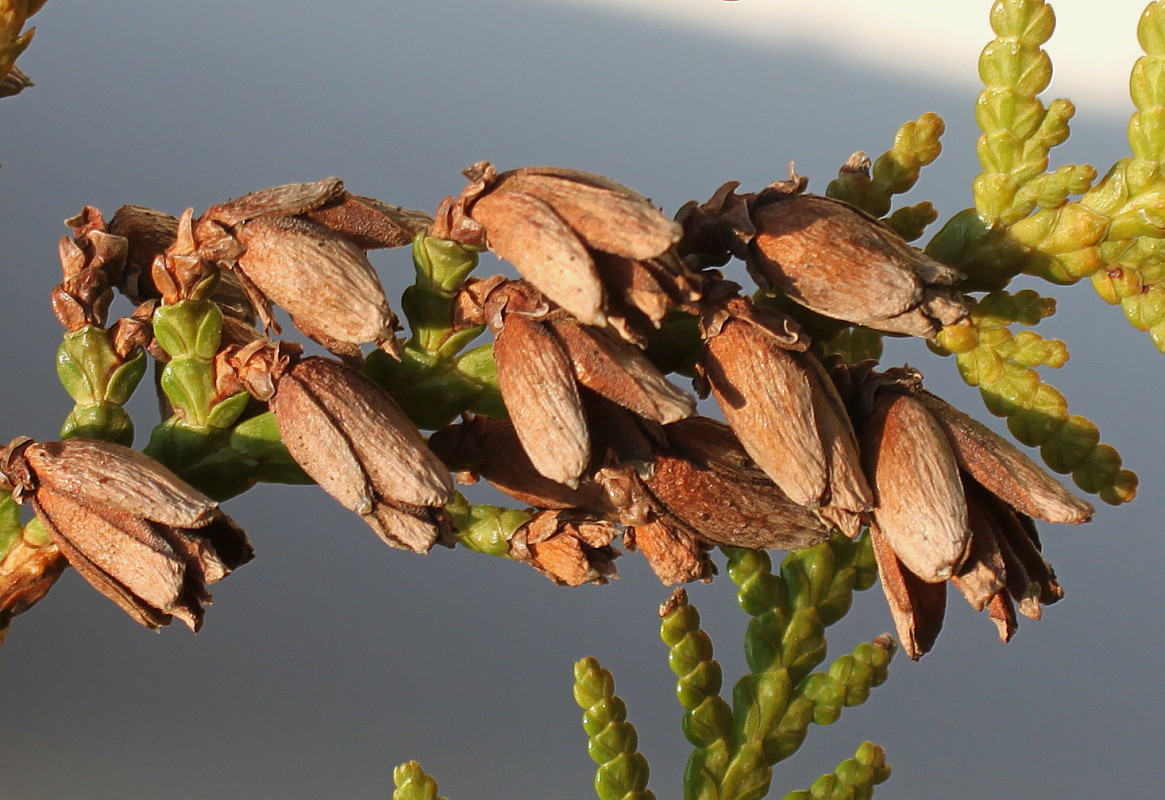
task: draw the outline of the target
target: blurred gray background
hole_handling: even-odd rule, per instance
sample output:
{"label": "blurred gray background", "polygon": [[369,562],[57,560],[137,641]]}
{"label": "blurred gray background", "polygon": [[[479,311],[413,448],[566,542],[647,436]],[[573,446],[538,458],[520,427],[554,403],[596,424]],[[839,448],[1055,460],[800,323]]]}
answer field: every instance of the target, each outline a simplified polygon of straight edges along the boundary
{"label": "blurred gray background", "polygon": [[[932,110],[947,119],[947,150],[907,200],[932,199],[945,217],[968,205],[974,158],[973,92],[830,59],[790,34],[778,49],[593,10],[515,0],[321,4],[301,2],[54,2],[36,17],[37,38],[21,64],[38,86],[0,104],[0,336],[6,368],[0,386],[0,437],[53,438],[70,405],[51,368],[60,330],[47,309],[62,221],[88,202],[111,214],[122,203],[146,204],[175,214],[271,185],[338,175],[356,192],[427,211],[464,184],[458,170],[484,158],[503,168],[551,163],[604,173],[649,195],[668,212],[734,178],[751,191],[784,174],[790,159],[820,192],[852,151],[882,152],[900,123]],[[0,799],[388,798],[395,764],[418,759],[452,800],[589,797],[593,771],[571,692],[572,663],[591,654],[613,671],[654,772],[651,786],[660,798],[677,798],[687,752],[655,609],[668,594],[636,554],[620,559],[621,580],[607,587],[557,588],[528,568],[458,550],[420,557],[387,548],[357,519],[314,488],[263,487],[226,505],[251,536],[259,558],[213,590],[216,601],[198,638],[176,627],[151,636],[70,572],[36,609],[17,620],[0,655]],[[805,786],[870,738],[885,746],[896,773],[878,797],[1159,797],[1162,729],[1160,591],[1162,497],[1160,476],[1162,356],[1085,285],[1057,292],[1061,312],[1041,330],[1068,339],[1074,358],[1051,379],[1141,474],[1141,499],[1080,529],[1041,526],[1046,551],[1068,593],[1039,623],[1024,620],[1013,644],[999,645],[991,623],[952,595],[945,634],[920,665],[896,659],[888,683],[831,727],[814,729],[802,751],[776,771],[774,797]],[[745,622],[724,577],[691,590],[732,685],[744,666],[739,645]],[[1088,161],[1103,169],[1125,153],[1123,117],[1084,108],[1055,162]],[[921,367],[931,388],[985,420],[988,415],[948,362],[910,341],[887,358]],[[892,627],[880,591],[874,588],[832,634],[833,656]],[[391,297],[398,297],[412,269],[403,250],[378,258]],[[148,389],[135,401],[140,443],[152,423]],[[1103,63],[1095,68],[1126,73],[1128,63]],[[971,80],[973,59],[958,68]]]}

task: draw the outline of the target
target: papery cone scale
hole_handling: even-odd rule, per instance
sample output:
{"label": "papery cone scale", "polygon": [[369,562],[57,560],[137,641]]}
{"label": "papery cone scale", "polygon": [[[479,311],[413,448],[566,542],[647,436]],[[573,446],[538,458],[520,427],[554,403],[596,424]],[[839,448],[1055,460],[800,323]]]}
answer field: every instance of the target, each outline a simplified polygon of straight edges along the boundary
{"label": "papery cone scale", "polygon": [[1009,442],[982,424],[930,393],[922,391],[915,395],[933,415],[946,435],[960,467],[989,491],[1023,514],[1050,522],[1077,524],[1089,521],[1095,511],[1091,504],[1071,494],[1057,481]]}
{"label": "papery cone scale", "polygon": [[535,197],[519,193],[507,195],[488,195],[479,199],[473,206],[473,216],[487,229],[490,248],[500,256],[515,265],[521,274],[556,303],[584,323],[596,325],[605,325],[604,294],[593,258],[565,221],[544,201]]}
{"label": "papery cone scale", "polygon": [[717,334],[708,338],[701,366],[724,415],[757,465],[795,502],[808,507],[817,507],[828,490],[828,468],[814,410],[813,389],[805,370],[795,356],[748,323],[730,319],[721,325]]}
{"label": "papery cone scale", "polygon": [[671,384],[641,351],[604,330],[582,325],[568,319],[554,319],[546,322],[562,344],[579,383],[615,403],[646,419],[665,425],[689,417],[695,413],[695,401],[690,395]]}
{"label": "papery cone scale", "polygon": [[542,475],[567,486],[576,487],[590,459],[590,439],[572,365],[555,336],[541,324],[521,314],[506,314],[504,326],[497,334],[494,347],[500,390],[519,438],[531,461]]}
{"label": "papery cone scale", "polygon": [[863,426],[863,441],[868,474],[874,484],[877,497],[874,518],[889,544],[910,572],[927,582],[942,582],[953,576],[965,560],[970,543],[967,509],[957,466],[942,429],[920,402],[909,395],[883,391],[874,401],[873,413]]}

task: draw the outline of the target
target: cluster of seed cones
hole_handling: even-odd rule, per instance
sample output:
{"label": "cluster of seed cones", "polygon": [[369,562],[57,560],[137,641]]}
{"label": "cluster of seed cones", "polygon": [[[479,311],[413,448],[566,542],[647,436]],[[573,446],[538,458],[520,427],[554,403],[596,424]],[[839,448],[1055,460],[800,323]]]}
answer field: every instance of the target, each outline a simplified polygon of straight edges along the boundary
{"label": "cluster of seed cones", "polygon": [[[531,518],[510,538],[510,553],[560,583],[602,582],[614,574],[615,539],[642,553],[665,584],[710,579],[712,546],[791,549],[869,528],[888,600],[905,649],[914,658],[929,650],[941,624],[948,580],[996,621],[1005,640],[1015,630],[1015,610],[1033,617],[1062,593],[1041,553],[1031,518],[1078,524],[1092,512],[1009,443],[922,389],[917,372],[825,363],[795,318],[747,294],[712,268],[738,256],[763,290],[779,293],[815,314],[887,332],[929,337],[967,314],[956,272],[912,248],[881,223],[835,200],[804,194],[804,181],[795,177],[746,196],[729,183],[703,205],[689,204],[673,222],[637,193],[597,175],[550,167],[500,173],[482,162],[466,172],[470,185],[441,205],[434,218],[347,193],[336,179],[267,189],[178,219],[141,207],[123,207],[108,225],[91,209],[78,218],[54,304],[65,327],[104,326],[112,286],[141,304],[131,320],[115,322],[114,340],[158,352],[147,325],[152,307],[213,299],[224,311],[223,335],[213,355],[218,399],[245,392],[273,413],[288,452],[322,488],[364,519],[389,544],[419,552],[450,540],[451,469],[467,482],[483,478],[531,508]],[[146,624],[200,620],[205,586],[250,556],[245,538],[214,505],[159,466],[116,445],[80,440],[41,444],[20,440],[6,450],[0,469],[20,499],[29,498],[59,550],[95,585]],[[449,330],[486,326],[492,334],[497,383],[509,419],[471,415],[426,439],[387,393],[359,370],[365,344],[398,355],[397,324],[365,250],[407,244],[417,233],[492,251],[515,266],[522,278],[469,279],[460,286]],[[700,394],[714,396],[727,423],[697,415],[695,397],[672,383],[647,354],[668,343],[676,320],[699,332],[688,359]],[[302,357],[297,344],[273,341],[272,303],[286,310],[297,328],[339,357]],[[79,495],[65,477],[79,470],[100,475],[105,492]],[[142,524],[167,543],[141,556]],[[265,331],[249,324],[255,311]]]}

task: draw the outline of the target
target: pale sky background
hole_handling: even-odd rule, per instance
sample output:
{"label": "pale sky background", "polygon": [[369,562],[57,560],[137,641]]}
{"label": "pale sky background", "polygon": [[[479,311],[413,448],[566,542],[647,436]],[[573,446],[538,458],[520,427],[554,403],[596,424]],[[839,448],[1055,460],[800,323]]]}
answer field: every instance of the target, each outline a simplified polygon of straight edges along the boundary
{"label": "pale sky background", "polygon": [[[943,155],[904,202],[933,199],[944,219],[968,205],[975,171],[975,61],[989,35],[986,1],[782,2],[775,0],[430,0],[426,2],[225,0],[178,3],[51,0],[36,18],[37,38],[20,63],[39,85],[0,104],[0,334],[6,379],[0,382],[0,441],[23,435],[52,440],[69,404],[51,369],[60,331],[47,309],[62,221],[88,202],[111,214],[123,202],[149,205],[174,214],[272,185],[338,175],[356,192],[427,211],[465,184],[458,171],[481,158],[507,168],[550,163],[600,172],[644,192],[669,212],[735,178],[749,191],[783,175],[790,160],[821,192],[849,153],[883,151],[900,123],[933,110],[948,122]],[[619,559],[621,579],[609,586],[558,590],[528,568],[455,550],[422,558],[384,547],[361,522],[314,488],[262,487],[225,505],[250,535],[259,557],[220,585],[200,636],[175,628],[154,637],[69,573],[37,608],[17,620],[0,657],[0,800],[386,799],[394,765],[417,758],[452,800],[592,798],[593,770],[570,691],[573,662],[591,654],[612,670],[653,769],[651,787],[661,800],[676,798],[687,753],[655,610],[667,594],[636,554]],[[920,665],[896,659],[888,683],[831,727],[813,729],[800,753],[777,769],[773,797],[806,786],[871,738],[884,746],[896,772],[878,798],[1158,797],[1165,705],[1161,698],[1162,448],[1163,357],[1086,285],[1056,290],[1027,282],[1059,298],[1061,312],[1040,330],[1069,340],[1073,360],[1049,378],[1142,476],[1141,499],[1078,529],[1041,525],[1042,540],[1068,595],[1003,647],[989,622],[952,594],[945,632]],[[1048,98],[1067,94],[1079,106],[1071,140],[1053,153],[1053,165],[1088,160],[1102,170],[1126,154],[1127,84],[1141,2],[1055,2],[1061,26],[1048,47],[1058,71]],[[724,577],[691,590],[731,686],[744,666],[739,645],[745,622]],[[928,387],[990,423],[975,392],[917,342],[896,343],[885,364],[908,362],[925,372]],[[831,658],[892,627],[879,591],[863,593],[831,638]],[[405,252],[377,257],[393,304],[412,271]],[[140,444],[153,421],[146,388],[134,400]]]}
{"label": "pale sky background", "polygon": [[[808,2],[769,0],[539,0],[548,3],[604,10],[615,15],[706,32],[716,31],[737,41],[769,48],[792,44],[850,64],[875,66],[882,75],[920,76],[942,86],[977,86],[977,76],[964,65],[974,63],[991,33],[984,3],[961,0],[928,3],[917,0],[815,0]],[[1047,49],[1057,65],[1055,81],[1050,90],[1095,108],[1121,112],[1128,106],[1127,75],[1120,70],[1095,69],[1098,64],[1124,65],[1142,54],[1136,39],[1136,22],[1146,5],[1138,0],[1062,0],[1053,4],[1057,17],[1057,29]],[[886,47],[887,40],[899,40],[902,46]]]}

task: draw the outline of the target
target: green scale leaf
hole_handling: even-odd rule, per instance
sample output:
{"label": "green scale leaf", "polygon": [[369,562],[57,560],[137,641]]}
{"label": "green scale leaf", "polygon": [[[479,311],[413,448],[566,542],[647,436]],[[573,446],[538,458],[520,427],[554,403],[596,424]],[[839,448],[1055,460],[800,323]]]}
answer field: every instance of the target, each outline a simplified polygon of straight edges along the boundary
{"label": "green scale leaf", "polygon": [[1018,293],[992,292],[980,299],[972,308],[969,322],[944,329],[937,338],[935,350],[942,354],[954,354],[961,376],[969,385],[977,386],[989,411],[1008,420],[1009,431],[1023,444],[1040,447],[1043,460],[1054,471],[1071,474],[1076,484],[1084,491],[1098,495],[1112,505],[1130,501],[1135,496],[1138,479],[1134,473],[1122,468],[1122,461],[1115,448],[1101,443],[1096,426],[1089,419],[1068,413],[1068,403],[1060,392],[1042,380],[1035,367],[1059,368],[1068,360],[1068,350],[1062,341],[1044,339],[1032,331],[1011,332],[1011,324],[1033,325],[1056,311],[1054,301],[1027,289]]}

